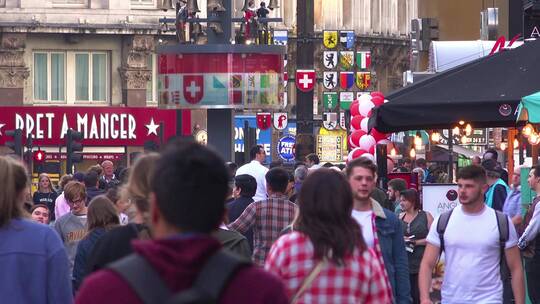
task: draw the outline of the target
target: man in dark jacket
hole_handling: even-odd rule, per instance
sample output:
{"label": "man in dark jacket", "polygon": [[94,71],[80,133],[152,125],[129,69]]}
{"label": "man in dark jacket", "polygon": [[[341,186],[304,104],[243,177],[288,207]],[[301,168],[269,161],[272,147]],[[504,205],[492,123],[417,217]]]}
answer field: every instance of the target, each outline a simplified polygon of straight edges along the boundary
{"label": "man in dark jacket", "polygon": [[[251,176],[246,174],[242,174],[235,177],[234,181],[235,185],[233,191],[233,195],[236,199],[226,205],[228,212],[228,216],[229,224],[233,222],[243,213],[247,206],[253,202],[252,197],[256,194],[257,183],[255,179]],[[253,229],[249,229],[244,235],[248,241],[251,249],[253,247]]]}
{"label": "man in dark jacket", "polygon": [[85,174],[84,179],[84,183],[86,188],[87,198],[87,204],[89,204],[92,199],[97,196],[105,193],[105,191],[99,188],[99,178],[96,172],[92,170],[90,170]]}
{"label": "man in dark jacket", "polygon": [[[205,147],[195,143],[176,143],[170,145],[163,153],[156,166],[152,184],[152,194],[150,198],[150,219],[152,224],[154,240],[133,242],[134,251],[148,263],[157,273],[171,292],[178,293],[189,289],[208,259],[221,248],[221,244],[209,235],[218,228],[224,216],[225,208],[224,203],[228,189],[228,173],[221,158],[217,154]],[[269,303],[284,304],[288,302],[285,288],[279,279],[261,269],[248,264],[239,269],[228,280],[221,293],[217,302],[226,304],[231,303]],[[99,270],[85,279],[77,295],[76,302],[81,304],[90,303],[114,304],[130,303],[137,304],[142,302],[138,295],[118,273],[110,269]]]}

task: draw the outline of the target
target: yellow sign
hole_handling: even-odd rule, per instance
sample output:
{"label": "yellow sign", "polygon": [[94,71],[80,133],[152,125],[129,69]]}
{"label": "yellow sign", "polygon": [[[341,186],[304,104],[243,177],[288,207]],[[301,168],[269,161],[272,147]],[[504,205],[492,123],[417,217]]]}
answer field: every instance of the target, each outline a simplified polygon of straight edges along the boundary
{"label": "yellow sign", "polygon": [[331,49],[335,48],[337,46],[338,42],[338,31],[324,31],[323,34],[323,43],[326,48]]}
{"label": "yellow sign", "polygon": [[343,160],[342,155],[343,147],[342,143],[343,143],[341,135],[317,135],[317,153],[321,162],[340,162]]}

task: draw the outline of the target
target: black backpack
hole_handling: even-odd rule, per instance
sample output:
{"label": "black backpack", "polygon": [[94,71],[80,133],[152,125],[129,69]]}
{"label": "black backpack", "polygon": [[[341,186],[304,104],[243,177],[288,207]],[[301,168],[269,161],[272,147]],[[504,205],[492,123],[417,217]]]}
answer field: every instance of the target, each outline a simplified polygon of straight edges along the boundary
{"label": "black backpack", "polygon": [[[505,258],[505,251],[506,243],[509,238],[509,224],[508,217],[503,213],[497,210],[494,210],[496,214],[497,223],[499,234],[500,258],[500,262],[501,278],[505,277],[507,273]],[[437,231],[439,235],[440,243],[440,250],[439,257],[445,249],[444,240],[444,234],[450,218],[454,209],[452,209],[441,214],[437,224]]]}
{"label": "black backpack", "polygon": [[223,249],[218,251],[210,257],[198,274],[192,286],[188,289],[175,294],[169,290],[165,283],[159,275],[149,263],[141,256],[137,254],[132,254],[120,260],[109,265],[107,268],[119,274],[131,287],[144,304],[209,304],[218,303],[219,298],[222,291],[229,281],[240,268],[251,265],[252,264]]}

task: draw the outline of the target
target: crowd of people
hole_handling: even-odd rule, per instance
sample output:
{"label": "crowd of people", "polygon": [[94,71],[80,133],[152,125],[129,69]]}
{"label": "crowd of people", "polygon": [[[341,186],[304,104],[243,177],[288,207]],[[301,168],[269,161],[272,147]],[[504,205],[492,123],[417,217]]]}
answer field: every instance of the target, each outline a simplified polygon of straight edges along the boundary
{"label": "crowd of people", "polygon": [[[57,191],[47,174],[41,174],[37,191],[30,197],[26,169],[17,159],[0,156],[0,182],[5,186],[0,193],[0,271],[2,302],[9,303],[349,303],[432,303],[432,273],[444,251],[445,270],[441,294],[443,303],[525,303],[525,274],[531,302],[539,304],[540,246],[534,246],[540,227],[540,198],[535,198],[524,217],[521,212],[520,167],[513,173],[510,186],[495,151],[489,150],[480,162],[460,169],[457,176],[459,206],[436,217],[423,210],[420,192],[402,179],[391,179],[386,190],[377,187],[377,166],[368,158],[359,158],[340,166],[321,164],[315,153],[290,168],[278,162],[265,166],[266,154],[262,145],[250,150],[251,161],[239,167],[232,163],[226,163],[211,149],[188,140],[169,143],[161,153],[143,154],[130,168],[114,174],[114,164],[108,161],[60,179]],[[424,159],[406,160],[398,167],[399,172],[415,172],[419,182],[436,182],[440,175],[429,168]],[[530,171],[528,181],[532,189],[540,194],[540,165]]]}

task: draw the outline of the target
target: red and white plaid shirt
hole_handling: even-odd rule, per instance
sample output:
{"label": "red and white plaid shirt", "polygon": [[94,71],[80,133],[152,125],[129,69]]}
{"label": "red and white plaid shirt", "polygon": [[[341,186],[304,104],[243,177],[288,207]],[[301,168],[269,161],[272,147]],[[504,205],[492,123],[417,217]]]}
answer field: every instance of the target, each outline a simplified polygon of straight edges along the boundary
{"label": "red and white plaid shirt", "polygon": [[[384,304],[391,303],[391,288],[388,284],[378,259],[372,249],[368,249],[362,252],[358,249],[345,260],[345,265],[341,266],[328,262],[299,299],[298,303],[371,303]],[[295,231],[279,238],[272,247],[266,261],[265,269],[276,274],[284,281],[290,299],[294,296],[306,278],[317,265],[318,261],[314,259],[314,246],[306,235]]]}
{"label": "red and white plaid shirt", "polygon": [[258,266],[263,266],[268,252],[273,243],[279,236],[282,230],[289,225],[293,221],[297,207],[294,203],[290,202],[286,196],[275,196],[275,195],[265,200],[251,203],[244,211],[237,220],[230,224],[228,228],[239,232],[243,234],[247,232],[253,226],[253,235],[254,247],[252,259]]}

